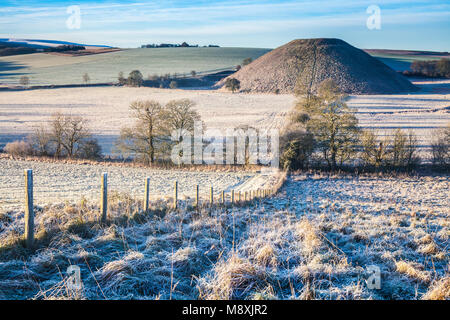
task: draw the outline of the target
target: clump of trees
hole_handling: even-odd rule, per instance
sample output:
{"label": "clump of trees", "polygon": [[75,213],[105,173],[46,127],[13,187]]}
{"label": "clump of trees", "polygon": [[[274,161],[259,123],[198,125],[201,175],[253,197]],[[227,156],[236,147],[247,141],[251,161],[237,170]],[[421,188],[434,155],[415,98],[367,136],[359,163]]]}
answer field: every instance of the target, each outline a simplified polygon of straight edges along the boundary
{"label": "clump of trees", "polygon": [[354,113],[344,102],[344,96],[340,91],[336,84],[331,80],[325,80],[319,87],[317,94],[313,94],[304,86],[296,88],[295,91],[299,99],[291,116],[291,123],[283,135],[288,142],[294,136],[293,140],[295,144],[284,145],[286,149],[282,152],[281,163],[286,169],[298,161],[294,157],[298,154],[302,155],[301,163],[296,166],[304,167],[312,151],[316,151],[327,164],[330,169],[336,169],[338,165],[342,165],[345,161],[349,160],[356,151],[355,147],[359,134],[358,122]]}
{"label": "clump of trees", "polygon": [[[345,102],[345,96],[332,80],[325,80],[318,87],[317,92],[312,92],[311,86],[298,83],[295,89],[298,100],[294,109],[290,116],[289,123],[283,131],[280,142],[281,152],[280,163],[283,168],[293,170],[314,166],[318,167],[325,165],[333,171],[346,165],[362,165],[367,168],[413,168],[421,162],[417,152],[417,139],[411,131],[406,133],[399,129],[394,132],[392,137],[387,136],[380,139],[377,132],[361,129],[358,125],[358,121],[355,115],[355,110],[350,109]],[[440,143],[436,142],[436,154],[441,153],[444,138],[441,138]]]}
{"label": "clump of trees", "polygon": [[377,138],[378,134],[376,132],[365,130],[361,138],[361,145],[360,158],[365,166],[377,168],[383,167],[400,168],[412,168],[420,163],[420,158],[417,153],[417,139],[411,131],[405,133],[402,129],[398,129],[393,132],[393,137],[386,136],[382,138]]}
{"label": "clump of trees", "polygon": [[438,60],[422,61],[418,60],[413,62],[411,65],[411,71],[405,71],[404,74],[411,76],[417,76],[432,77],[434,78],[439,77],[450,78],[450,59],[444,59]]}
{"label": "clump of trees", "polygon": [[97,141],[92,135],[88,127],[88,122],[84,117],[68,115],[59,112],[52,115],[47,123],[38,127],[23,141],[17,141],[10,143],[5,146],[5,151],[12,156],[25,156],[29,155],[42,156],[52,156],[56,158],[66,157],[72,158],[96,159],[101,157],[101,148]]}
{"label": "clump of trees", "polygon": [[136,120],[134,125],[130,127],[125,127],[121,129],[120,136],[116,144],[117,151],[126,156],[132,155],[138,160],[150,165],[154,164],[156,161],[166,159],[170,152],[172,144],[176,142],[171,140],[171,135],[174,130],[179,130],[182,132],[193,132],[194,128],[194,122],[201,120],[200,115],[194,110],[195,104],[192,100],[185,99],[173,100],[163,106],[159,102],[150,100],[144,101],[135,101],[130,106],[132,117]]}
{"label": "clump of trees", "polygon": [[240,81],[238,79],[234,78],[227,78],[226,82],[225,83],[225,87],[229,90],[230,90],[234,93],[235,91],[239,91],[240,89]]}

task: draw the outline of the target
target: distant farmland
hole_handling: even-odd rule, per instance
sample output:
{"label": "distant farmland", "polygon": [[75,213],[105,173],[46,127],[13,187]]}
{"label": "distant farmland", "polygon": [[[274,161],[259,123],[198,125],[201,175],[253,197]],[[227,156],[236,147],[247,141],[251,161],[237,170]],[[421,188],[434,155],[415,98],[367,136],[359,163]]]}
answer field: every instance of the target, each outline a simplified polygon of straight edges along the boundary
{"label": "distant farmland", "polygon": [[242,63],[245,58],[255,59],[271,50],[270,49],[250,48],[157,48],[155,49],[129,49],[117,52],[95,55],[75,57],[53,55],[42,53],[4,57],[0,58],[0,84],[18,84],[21,76],[25,75],[29,77],[32,85],[46,85],[81,84],[83,80],[83,74],[88,73],[90,77],[90,83],[99,83],[116,81],[118,73],[122,71],[126,75],[133,70],[140,70],[145,77],[155,74],[162,75],[168,73],[189,73],[194,70],[198,72],[234,67]]}

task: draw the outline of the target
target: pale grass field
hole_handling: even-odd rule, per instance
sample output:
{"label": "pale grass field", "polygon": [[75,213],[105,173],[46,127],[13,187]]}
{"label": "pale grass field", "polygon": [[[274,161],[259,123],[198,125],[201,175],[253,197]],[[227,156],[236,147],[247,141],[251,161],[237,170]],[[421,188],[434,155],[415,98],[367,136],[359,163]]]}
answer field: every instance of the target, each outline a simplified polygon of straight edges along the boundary
{"label": "pale grass field", "polygon": [[[110,154],[121,127],[131,125],[134,121],[130,118],[129,105],[134,100],[154,100],[164,103],[174,99],[191,99],[197,104],[196,108],[208,128],[218,128],[224,131],[227,128],[235,128],[240,125],[250,125],[260,129],[281,128],[285,122],[285,118],[293,106],[296,98],[291,95],[259,94],[234,94],[222,91],[206,90],[176,90],[149,88],[110,87],[67,88],[61,89],[0,92],[0,146],[31,133],[34,127],[44,123],[53,113],[59,111],[85,117],[90,120],[90,125],[93,133],[99,140],[106,154]],[[444,127],[450,120],[450,80],[418,80],[413,82],[422,89],[418,93],[397,95],[371,95],[349,96],[347,102],[350,107],[358,110],[357,116],[362,128],[377,130],[379,135],[391,135],[396,128],[413,131],[418,137],[419,146],[424,153],[428,152],[433,132],[436,128]]]}
{"label": "pale grass field", "polygon": [[[98,219],[98,207],[88,203],[51,205],[38,211],[36,219],[39,250],[29,253],[16,243],[23,230],[23,213],[11,212],[0,214],[0,299],[258,299],[450,299],[449,250],[450,225],[449,196],[450,180],[448,176],[421,177],[361,176],[311,174],[291,175],[278,195],[244,207],[201,209],[200,214],[188,210],[183,201],[180,211],[142,215],[142,201],[123,194],[112,195],[110,202],[110,224],[102,227],[94,222]],[[67,286],[68,277],[65,271],[70,264],[81,268],[82,290],[74,290]],[[377,266],[381,271],[381,289],[368,289],[369,266]],[[152,203],[154,209],[161,208],[163,203]]]}
{"label": "pale grass field", "polygon": [[206,90],[176,90],[147,88],[107,87],[95,88],[82,88],[0,92],[0,145],[32,132],[33,128],[47,121],[53,113],[59,111],[85,117],[89,120],[92,131],[101,143],[105,153],[110,153],[113,145],[123,126],[131,125],[134,121],[130,116],[129,105],[133,100],[155,100],[163,104],[174,99],[191,99],[197,104],[196,108],[208,128],[217,128],[223,130],[241,125],[250,125],[260,129],[280,128],[284,123],[286,115],[292,107],[295,98],[289,95],[274,95],[260,94],[254,95],[236,94]]}

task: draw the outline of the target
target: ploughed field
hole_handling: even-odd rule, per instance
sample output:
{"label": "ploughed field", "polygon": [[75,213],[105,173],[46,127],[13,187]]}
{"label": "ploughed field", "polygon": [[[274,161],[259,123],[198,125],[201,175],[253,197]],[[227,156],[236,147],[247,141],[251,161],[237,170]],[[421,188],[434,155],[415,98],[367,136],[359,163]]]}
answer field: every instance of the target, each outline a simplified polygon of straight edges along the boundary
{"label": "ploughed field", "polygon": [[357,116],[359,120],[359,125],[363,128],[376,130],[380,136],[392,136],[394,131],[399,128],[405,131],[411,130],[418,138],[418,144],[421,155],[425,158],[429,157],[429,153],[434,130],[438,128],[446,126],[450,121],[450,80],[432,80],[414,79],[413,83],[421,89],[416,93],[410,94],[388,95],[365,95],[349,96],[347,103],[350,107],[358,110]]}

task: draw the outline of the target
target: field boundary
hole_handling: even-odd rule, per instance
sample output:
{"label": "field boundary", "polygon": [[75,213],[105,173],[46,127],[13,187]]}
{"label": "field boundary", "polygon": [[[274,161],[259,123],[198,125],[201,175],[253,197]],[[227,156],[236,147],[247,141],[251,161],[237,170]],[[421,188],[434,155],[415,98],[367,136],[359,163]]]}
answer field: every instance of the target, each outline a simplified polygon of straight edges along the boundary
{"label": "field boundary", "polygon": [[267,167],[262,165],[250,165],[246,166],[240,165],[219,165],[221,164],[211,165],[204,164],[194,165],[196,164],[179,166],[160,163],[160,164],[148,165],[141,163],[128,160],[105,158],[101,160],[77,159],[31,156],[23,157],[14,157],[5,153],[0,153],[0,160],[23,161],[36,162],[40,163],[65,164],[81,165],[118,167],[129,168],[139,168],[166,171],[174,171],[172,170],[191,172],[240,172],[259,173]]}
{"label": "field boundary", "polygon": [[[150,203],[157,203],[162,200],[165,205],[164,210],[169,213],[172,210],[198,211],[202,208],[209,208],[211,213],[214,208],[223,207],[232,207],[236,206],[240,207],[248,205],[276,195],[286,180],[287,175],[287,171],[283,171],[277,170],[277,182],[273,184],[273,187],[266,188],[262,187],[251,190],[239,191],[233,189],[229,192],[221,190],[218,197],[214,195],[214,186],[210,185],[210,192],[207,200],[201,200],[198,184],[194,185],[196,190],[194,198],[188,198],[184,200],[179,199],[178,181],[174,181],[173,196],[158,197],[150,200],[149,187],[151,182],[150,178],[146,177],[142,194],[144,195],[143,204],[143,209],[139,211],[143,214],[148,214],[152,211],[150,208]],[[35,243],[35,237],[34,233],[35,227],[35,216],[36,208],[34,204],[34,190],[33,169],[24,169],[25,183],[24,201],[25,207],[25,229],[23,237],[27,248],[32,248]],[[108,191],[108,173],[105,172],[101,174],[99,213],[97,221],[102,224],[107,224],[109,208],[108,204],[109,200]]]}

